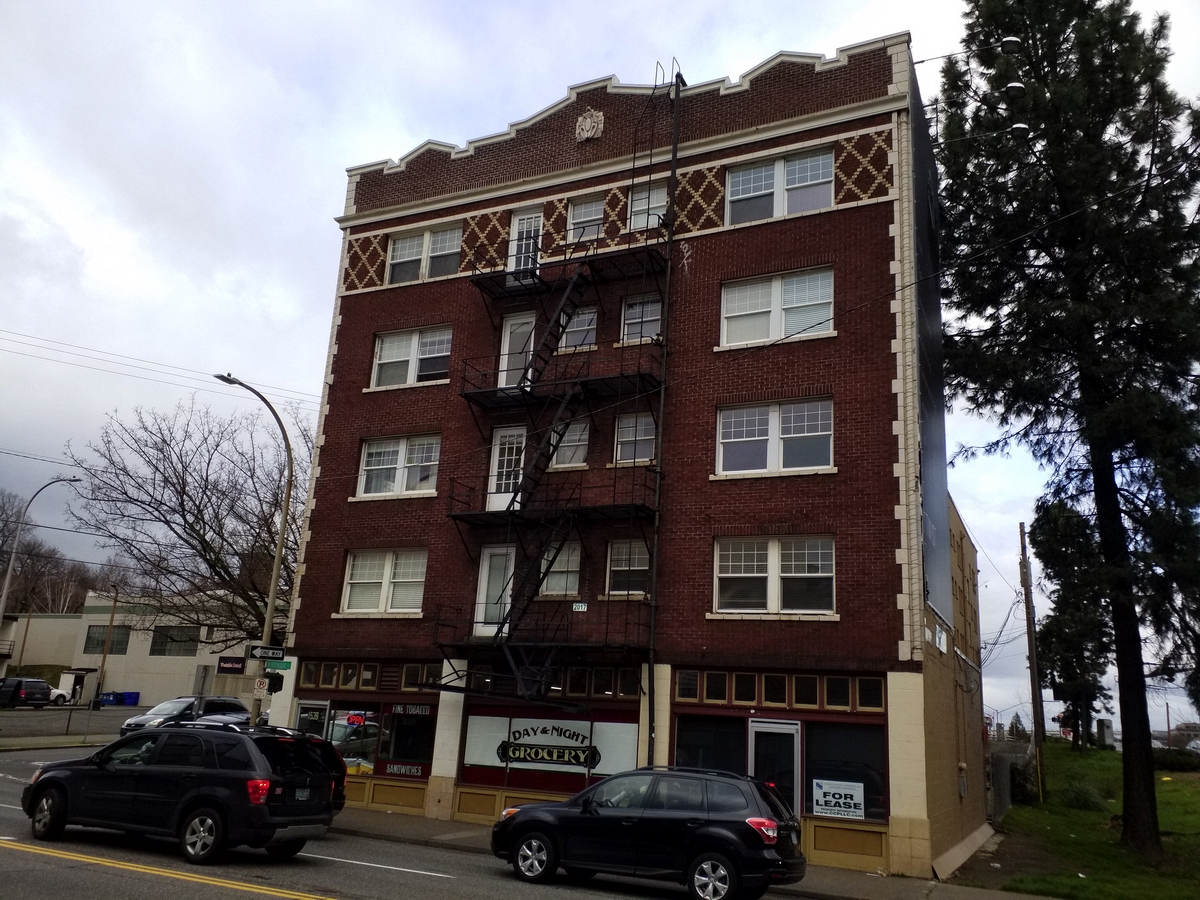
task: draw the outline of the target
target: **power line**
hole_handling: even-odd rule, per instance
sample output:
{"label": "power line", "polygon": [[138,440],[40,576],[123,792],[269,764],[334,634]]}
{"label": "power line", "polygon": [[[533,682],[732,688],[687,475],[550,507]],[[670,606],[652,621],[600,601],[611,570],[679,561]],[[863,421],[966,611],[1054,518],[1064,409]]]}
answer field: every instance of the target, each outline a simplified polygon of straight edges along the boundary
{"label": "power line", "polygon": [[80,467],[79,464],[63,460],[59,460],[51,457],[0,448],[0,454],[44,462],[57,464],[70,467]]}

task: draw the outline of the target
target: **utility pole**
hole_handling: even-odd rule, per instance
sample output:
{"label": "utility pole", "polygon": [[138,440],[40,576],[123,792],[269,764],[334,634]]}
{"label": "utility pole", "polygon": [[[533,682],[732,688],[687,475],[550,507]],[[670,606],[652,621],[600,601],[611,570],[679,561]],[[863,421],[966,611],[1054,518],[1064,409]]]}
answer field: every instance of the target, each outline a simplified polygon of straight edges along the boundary
{"label": "utility pole", "polygon": [[1042,699],[1036,651],[1036,630],[1029,561],[1027,551],[1025,525],[1022,521],[1019,526],[1021,555],[1020,562],[1020,576],[1023,589],[1025,607],[1029,666],[1031,685],[1031,696],[1033,711],[1033,737],[1035,760],[1038,778],[1039,802],[1043,800],[1045,789],[1045,777],[1042,754],[1045,735]]}
{"label": "utility pole", "polygon": [[109,655],[110,645],[115,618],[115,614],[118,602],[119,588],[114,584],[112,585],[113,597],[103,649],[102,658],[96,686],[95,699],[99,701],[103,686],[107,657]]}
{"label": "utility pole", "polygon": [[1171,749],[1171,733],[1170,712],[1169,701],[1166,705],[1167,738],[1166,743],[1167,749]]}

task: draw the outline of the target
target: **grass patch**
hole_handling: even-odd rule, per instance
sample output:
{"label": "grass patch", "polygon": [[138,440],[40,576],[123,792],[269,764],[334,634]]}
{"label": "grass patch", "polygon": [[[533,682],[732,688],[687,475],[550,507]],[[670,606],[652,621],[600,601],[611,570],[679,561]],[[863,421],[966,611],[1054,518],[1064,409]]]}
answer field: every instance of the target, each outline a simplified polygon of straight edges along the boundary
{"label": "grass patch", "polygon": [[1200,772],[1157,772],[1156,777],[1159,820],[1163,835],[1163,857],[1155,867],[1144,864],[1137,856],[1119,846],[1120,827],[1110,819],[1121,810],[1121,754],[1109,752],[1072,753],[1066,741],[1047,741],[1044,756],[1049,796],[1042,805],[1014,806],[1003,820],[1001,830],[1009,833],[996,855],[1001,867],[968,867],[961,882],[1013,891],[1079,900],[1194,900],[1200,893]]}

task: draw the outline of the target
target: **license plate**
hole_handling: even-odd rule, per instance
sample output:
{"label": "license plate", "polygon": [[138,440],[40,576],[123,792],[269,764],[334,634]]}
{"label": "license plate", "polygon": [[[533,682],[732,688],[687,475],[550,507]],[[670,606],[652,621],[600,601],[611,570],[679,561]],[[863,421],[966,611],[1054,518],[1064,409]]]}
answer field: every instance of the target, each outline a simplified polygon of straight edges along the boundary
{"label": "license plate", "polygon": [[301,788],[297,788],[295,792],[295,799],[298,801],[307,801],[310,797],[310,788],[306,787]]}

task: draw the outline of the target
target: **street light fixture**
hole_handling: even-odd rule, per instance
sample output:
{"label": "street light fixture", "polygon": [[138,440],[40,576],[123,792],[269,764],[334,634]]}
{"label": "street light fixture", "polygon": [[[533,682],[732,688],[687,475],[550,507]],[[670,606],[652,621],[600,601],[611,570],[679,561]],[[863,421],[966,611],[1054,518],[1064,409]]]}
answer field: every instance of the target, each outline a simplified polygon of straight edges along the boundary
{"label": "street light fixture", "polygon": [[[225,384],[242,387],[257,397],[268,409],[277,423],[284,441],[287,459],[287,479],[281,505],[281,516],[261,640],[263,645],[270,646],[272,637],[278,585],[286,536],[291,494],[293,489],[294,467],[292,450],[286,427],[276,410],[263,394],[248,384],[227,373],[212,376]],[[256,724],[261,713],[262,701],[258,696],[252,699],[250,723]],[[258,676],[265,679],[267,661],[261,660]]]}
{"label": "street light fixture", "polygon": [[2,626],[12,574],[26,517],[31,504],[41,492],[52,485],[59,483],[78,483],[83,480],[76,476],[55,478],[45,484],[34,493],[26,504],[17,522],[17,526],[6,570],[3,586],[0,590],[0,628]]}

